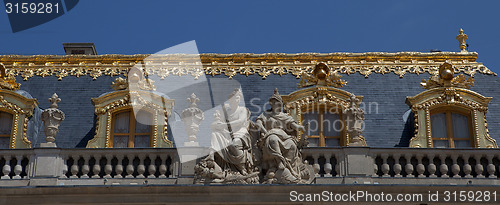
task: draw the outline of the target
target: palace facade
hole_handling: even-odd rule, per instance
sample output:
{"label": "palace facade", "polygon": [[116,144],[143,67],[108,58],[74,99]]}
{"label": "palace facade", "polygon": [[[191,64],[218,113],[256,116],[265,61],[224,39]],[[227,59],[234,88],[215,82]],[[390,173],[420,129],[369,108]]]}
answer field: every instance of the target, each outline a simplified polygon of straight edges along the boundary
{"label": "palace facade", "polygon": [[[497,143],[500,138],[500,78],[477,60],[478,53],[466,51],[461,40],[460,52],[336,53],[203,54],[131,55],[42,55],[30,56],[0,55],[0,155],[2,200],[16,203],[160,203],[229,203],[249,202],[290,203],[290,192],[365,191],[413,194],[450,191],[496,191],[500,182],[500,154]],[[296,134],[303,162],[312,166],[314,178],[311,185],[226,185],[219,183],[208,185],[194,185],[196,164],[212,152],[214,123],[227,115],[225,107],[235,89],[241,89],[242,99],[236,103],[248,110],[248,121],[254,123],[262,113],[271,108],[268,100],[278,89],[284,112],[305,128]],[[231,126],[228,122],[226,129],[232,132]],[[413,201],[407,204],[420,204]]]}

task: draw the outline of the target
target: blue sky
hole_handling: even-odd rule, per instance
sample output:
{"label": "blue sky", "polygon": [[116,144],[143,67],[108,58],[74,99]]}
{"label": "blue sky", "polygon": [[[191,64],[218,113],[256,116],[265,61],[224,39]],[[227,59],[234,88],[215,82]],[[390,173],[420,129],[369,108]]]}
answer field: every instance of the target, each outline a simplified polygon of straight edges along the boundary
{"label": "blue sky", "polygon": [[273,52],[290,53],[313,52],[385,52],[412,51],[427,52],[433,49],[445,51],[459,51],[458,42],[455,38],[461,27],[469,37],[470,50],[480,53],[478,60],[494,71],[500,74],[500,60],[496,57],[500,46],[499,33],[500,1],[301,1],[176,1],[80,0],[76,7],[64,15],[52,21],[30,29],[16,33],[12,33],[6,12],[0,12],[0,54],[64,54],[62,42],[95,42],[98,54],[122,54],[155,53],[163,49],[192,40],[196,40],[200,53],[264,53]]}

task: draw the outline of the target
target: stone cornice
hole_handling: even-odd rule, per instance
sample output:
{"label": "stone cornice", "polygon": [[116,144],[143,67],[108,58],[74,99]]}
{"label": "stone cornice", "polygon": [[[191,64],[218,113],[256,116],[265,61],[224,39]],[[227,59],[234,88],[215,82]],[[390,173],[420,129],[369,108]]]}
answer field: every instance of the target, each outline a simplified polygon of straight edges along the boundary
{"label": "stone cornice", "polygon": [[0,63],[4,64],[7,69],[7,75],[21,76],[26,80],[34,76],[55,76],[61,79],[69,75],[78,76],[89,75],[95,79],[103,75],[124,75],[133,66],[137,64],[145,64],[147,73],[164,78],[170,75],[191,75],[196,78],[203,75],[218,75],[223,74],[231,78],[237,74],[246,75],[259,74],[263,79],[272,74],[284,75],[291,74],[299,78],[302,73],[311,71],[318,62],[325,62],[328,66],[342,74],[353,74],[357,72],[367,77],[373,73],[383,74],[393,73],[401,77],[408,73],[419,74],[425,73],[436,74],[439,66],[445,61],[453,64],[455,73],[464,73],[471,76],[477,73],[496,75],[481,63],[475,62],[478,54],[474,52],[434,52],[430,53],[410,52],[387,53],[381,52],[372,52],[368,53],[309,53],[289,54],[279,53],[257,54],[246,53],[226,54],[204,54],[196,55],[190,54],[148,55],[144,54],[130,55],[56,55],[38,55],[32,56],[6,55],[0,56]]}

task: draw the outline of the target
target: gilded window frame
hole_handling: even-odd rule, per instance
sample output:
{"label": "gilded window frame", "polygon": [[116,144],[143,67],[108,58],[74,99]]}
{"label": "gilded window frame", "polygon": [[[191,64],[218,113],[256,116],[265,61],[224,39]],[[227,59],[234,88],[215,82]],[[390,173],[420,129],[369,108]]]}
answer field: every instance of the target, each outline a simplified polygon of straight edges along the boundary
{"label": "gilded window frame", "polygon": [[[342,114],[346,109],[350,108],[350,98],[353,94],[343,90],[332,87],[322,86],[316,86],[309,88],[298,90],[287,95],[281,95],[282,99],[283,99],[285,112],[292,116],[296,121],[302,123],[303,121],[302,114],[309,107],[311,108],[317,106],[327,106],[327,109],[333,107],[338,110],[339,118],[344,124],[344,128],[341,132],[340,146],[348,146],[349,142],[349,137],[346,132],[346,124]],[[360,136],[362,145],[366,147],[366,142],[364,138]],[[360,103],[364,96],[356,96]],[[303,131],[299,131],[299,137],[303,135]]]}
{"label": "gilded window frame", "polygon": [[488,105],[492,98],[483,96],[480,94],[465,88],[453,87],[437,87],[425,91],[413,97],[407,97],[406,102],[410,107],[414,115],[415,121],[415,134],[410,140],[410,147],[419,148],[433,148],[431,128],[431,119],[430,121],[431,112],[435,109],[450,109],[456,112],[463,110],[468,110],[471,112],[473,139],[474,148],[498,148],[496,140],[490,137],[488,132],[486,120],[486,114],[488,109]]}
{"label": "gilded window frame", "polygon": [[31,141],[28,140],[27,135],[27,131],[29,118],[33,115],[34,108],[38,105],[38,101],[36,99],[30,98],[25,97],[13,91],[2,89],[0,89],[0,111],[9,113],[13,115],[13,120],[12,122],[13,126],[11,130],[10,142],[9,149],[24,148],[31,148]]}
{"label": "gilded window frame", "polygon": [[122,110],[128,109],[132,109],[136,106],[141,106],[140,109],[144,109],[153,115],[152,134],[152,140],[150,141],[151,147],[173,147],[173,142],[168,139],[167,132],[168,118],[170,115],[175,101],[171,99],[165,99],[161,96],[153,92],[140,90],[135,91],[123,90],[112,92],[97,98],[92,98],[92,101],[95,107],[95,113],[97,117],[96,128],[96,133],[93,139],[89,140],[86,148],[112,148],[112,144],[111,140],[113,114]]}

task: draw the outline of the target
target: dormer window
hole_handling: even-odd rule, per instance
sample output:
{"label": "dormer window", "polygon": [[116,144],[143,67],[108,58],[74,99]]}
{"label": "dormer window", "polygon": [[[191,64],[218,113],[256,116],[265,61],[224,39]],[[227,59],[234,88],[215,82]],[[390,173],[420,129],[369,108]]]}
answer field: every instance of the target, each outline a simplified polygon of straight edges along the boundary
{"label": "dormer window", "polygon": [[406,103],[410,106],[415,116],[415,135],[410,141],[410,147],[458,148],[498,148],[496,141],[489,136],[486,121],[486,114],[491,97],[486,97],[468,89],[475,83],[471,76],[467,80],[463,74],[454,77],[454,70],[452,65],[448,63],[444,63],[439,68],[438,75],[430,77],[429,80],[423,80],[421,84],[427,90],[413,97],[407,97]]}
{"label": "dormer window", "polygon": [[153,82],[144,78],[142,71],[136,68],[132,68],[127,75],[127,79],[117,78],[112,85],[115,91],[91,100],[95,106],[95,112],[97,119],[96,135],[87,144],[87,148],[97,148],[104,147],[108,148],[133,147],[172,147],[174,143],[167,138],[167,121],[174,104],[174,100],[166,99],[154,91],[155,89]]}
{"label": "dormer window", "polygon": [[359,103],[363,97],[354,95],[339,88],[346,84],[346,81],[340,79],[341,75],[336,72],[331,70],[326,63],[320,63],[316,65],[311,74],[306,73],[302,74],[298,88],[310,87],[293,92],[289,95],[282,96],[287,112],[296,120],[306,127],[306,133],[302,133],[308,138],[309,143],[308,147],[327,147],[350,146],[366,146],[366,142],[361,135],[362,130],[359,126],[364,118],[362,111],[359,107]]}

